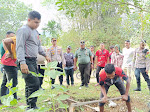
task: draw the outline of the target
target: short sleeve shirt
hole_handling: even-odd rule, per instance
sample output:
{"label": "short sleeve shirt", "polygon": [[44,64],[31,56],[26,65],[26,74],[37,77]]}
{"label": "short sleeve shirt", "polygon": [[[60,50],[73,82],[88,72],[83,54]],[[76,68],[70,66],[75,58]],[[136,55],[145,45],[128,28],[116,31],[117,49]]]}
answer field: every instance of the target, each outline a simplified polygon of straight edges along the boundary
{"label": "short sleeve shirt", "polygon": [[79,64],[86,64],[90,62],[90,58],[92,55],[92,51],[91,53],[90,49],[86,48],[83,49],[79,48],[75,53],[75,58],[79,58],[78,59]]}
{"label": "short sleeve shirt", "polygon": [[114,84],[118,81],[119,81],[120,77],[124,78],[122,79],[126,81],[127,81],[128,77],[121,68],[117,67],[115,67],[115,77],[112,79],[107,78],[107,76],[105,71],[103,68],[99,74],[99,83],[101,86],[105,84],[109,85],[110,86]]}
{"label": "short sleeve shirt", "polygon": [[107,65],[107,60],[109,55],[109,51],[105,49],[103,50],[98,50],[96,53],[97,58],[98,56],[98,66],[103,67],[105,67],[106,63]]}

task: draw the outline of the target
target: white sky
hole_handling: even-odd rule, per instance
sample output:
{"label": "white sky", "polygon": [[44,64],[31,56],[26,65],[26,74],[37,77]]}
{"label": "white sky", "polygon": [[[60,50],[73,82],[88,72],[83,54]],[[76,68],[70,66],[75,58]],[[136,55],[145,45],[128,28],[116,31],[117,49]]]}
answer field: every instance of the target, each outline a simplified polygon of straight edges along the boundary
{"label": "white sky", "polygon": [[19,0],[25,3],[27,5],[31,4],[32,5],[32,9],[39,12],[41,15],[41,22],[39,28],[37,29],[41,34],[42,32],[42,30],[41,30],[45,25],[46,24],[49,22],[47,21],[54,20],[59,23],[61,23],[61,24],[63,31],[67,31],[69,26],[70,26],[68,20],[65,16],[65,15],[62,14],[58,11],[57,10],[54,5],[51,5],[51,8],[46,8],[48,7],[42,6],[40,3],[44,0]]}

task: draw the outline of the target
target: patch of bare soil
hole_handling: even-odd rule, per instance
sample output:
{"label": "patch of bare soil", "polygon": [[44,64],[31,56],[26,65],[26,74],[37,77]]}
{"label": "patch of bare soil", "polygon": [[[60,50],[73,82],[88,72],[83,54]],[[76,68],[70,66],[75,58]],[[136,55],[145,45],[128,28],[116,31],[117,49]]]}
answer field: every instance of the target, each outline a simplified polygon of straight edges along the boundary
{"label": "patch of bare soil", "polygon": [[[138,99],[132,98],[131,103],[132,108],[132,112],[149,112],[149,109],[146,103],[144,103]],[[105,112],[127,112],[127,110],[126,103],[123,101],[121,100],[117,100],[119,101],[114,101],[117,105],[116,107],[112,108],[113,107],[108,107],[108,103],[105,104]],[[97,111],[84,106],[81,107],[75,107],[74,112],[95,112]],[[89,106],[94,107],[98,107],[98,103],[93,104],[89,105]],[[89,100],[88,101],[90,101],[95,100],[93,99]],[[84,100],[87,101],[86,99]],[[83,100],[82,101],[83,103]]]}

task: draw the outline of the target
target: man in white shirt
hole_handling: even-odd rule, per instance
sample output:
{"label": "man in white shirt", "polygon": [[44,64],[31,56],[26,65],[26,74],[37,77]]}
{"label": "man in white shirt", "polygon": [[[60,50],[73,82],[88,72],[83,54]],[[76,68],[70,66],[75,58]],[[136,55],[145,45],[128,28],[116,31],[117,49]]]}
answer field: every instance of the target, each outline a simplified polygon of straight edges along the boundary
{"label": "man in white shirt", "polygon": [[130,40],[125,40],[125,48],[123,48],[122,52],[124,56],[122,68],[125,73],[129,76],[130,79],[131,77],[131,71],[132,67],[130,66],[132,66],[132,62],[133,58],[134,49],[130,47]]}

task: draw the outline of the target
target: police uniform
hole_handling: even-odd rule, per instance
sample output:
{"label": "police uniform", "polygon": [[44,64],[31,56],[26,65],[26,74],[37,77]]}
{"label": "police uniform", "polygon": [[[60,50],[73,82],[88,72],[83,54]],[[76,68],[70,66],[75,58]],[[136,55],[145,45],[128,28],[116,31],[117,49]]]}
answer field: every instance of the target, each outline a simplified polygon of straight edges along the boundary
{"label": "police uniform", "polygon": [[[51,62],[56,61],[58,62],[57,67],[63,68],[62,65],[62,64],[65,65],[66,63],[62,50],[62,48],[58,46],[54,47],[55,46],[51,46],[49,49],[48,54],[49,58],[50,56]],[[63,75],[60,75],[59,77],[60,85],[62,85],[63,81]],[[52,79],[51,77],[52,83],[53,85],[55,83],[55,79]],[[63,72],[63,70],[61,69],[57,69],[58,71]]]}

